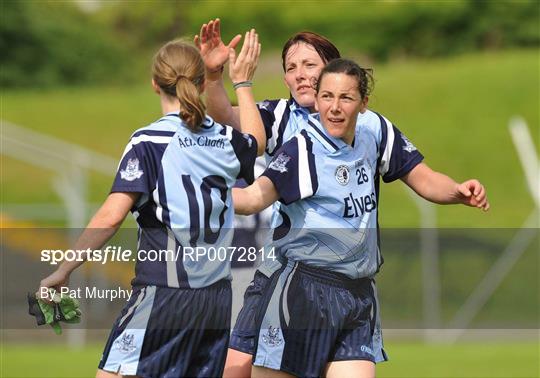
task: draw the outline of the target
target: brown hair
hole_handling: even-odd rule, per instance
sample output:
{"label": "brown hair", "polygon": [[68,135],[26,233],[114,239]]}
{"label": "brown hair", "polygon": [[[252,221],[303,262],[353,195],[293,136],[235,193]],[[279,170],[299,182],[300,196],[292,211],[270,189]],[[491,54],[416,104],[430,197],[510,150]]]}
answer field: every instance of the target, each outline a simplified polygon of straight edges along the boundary
{"label": "brown hair", "polygon": [[197,132],[205,118],[206,108],[201,96],[202,91],[205,78],[204,74],[205,70],[204,64],[199,52],[195,47],[183,41],[175,40],[167,43],[157,52],[153,59],[152,72],[152,76],[157,85],[167,94],[177,98],[180,104],[180,116],[187,125],[191,131]]}
{"label": "brown hair", "polygon": [[325,64],[334,59],[340,58],[340,53],[336,46],[326,38],[318,34],[307,31],[303,31],[292,36],[285,44],[282,51],[282,66],[285,71],[285,61],[287,53],[290,47],[298,43],[303,42],[313,47],[321,58]]}
{"label": "brown hair", "polygon": [[335,59],[329,62],[323,69],[320,74],[319,79],[316,85],[316,92],[318,93],[320,88],[320,84],[322,81],[324,75],[330,73],[343,73],[349,76],[352,76],[356,78],[358,83],[358,90],[362,99],[370,95],[374,86],[373,71],[374,70],[360,67],[358,64],[351,60],[339,58],[341,59]]}

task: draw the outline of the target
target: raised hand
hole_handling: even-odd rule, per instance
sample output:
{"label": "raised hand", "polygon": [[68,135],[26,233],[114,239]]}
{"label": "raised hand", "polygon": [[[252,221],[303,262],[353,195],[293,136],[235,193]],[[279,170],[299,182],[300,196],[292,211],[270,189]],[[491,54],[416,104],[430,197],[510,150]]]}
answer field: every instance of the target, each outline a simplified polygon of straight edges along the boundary
{"label": "raised hand", "polygon": [[461,202],[467,206],[476,207],[485,211],[489,211],[490,205],[487,199],[486,192],[484,187],[479,181],[475,179],[465,181],[457,186],[457,194]]}
{"label": "raised hand", "polygon": [[253,78],[257,65],[261,49],[261,45],[258,41],[258,35],[254,29],[249,30],[251,31],[246,32],[242,48],[237,57],[234,48],[229,48],[229,74],[232,82],[236,83],[244,81],[248,81]]}
{"label": "raised hand", "polygon": [[220,19],[216,19],[208,22],[208,24],[202,24],[199,35],[195,35],[194,42],[200,52],[206,67],[207,76],[210,80],[214,78],[221,78],[221,73],[224,65],[229,58],[229,49],[234,49],[238,44],[241,38],[241,35],[237,35],[230,41],[228,45],[224,44],[221,38],[220,25]]}

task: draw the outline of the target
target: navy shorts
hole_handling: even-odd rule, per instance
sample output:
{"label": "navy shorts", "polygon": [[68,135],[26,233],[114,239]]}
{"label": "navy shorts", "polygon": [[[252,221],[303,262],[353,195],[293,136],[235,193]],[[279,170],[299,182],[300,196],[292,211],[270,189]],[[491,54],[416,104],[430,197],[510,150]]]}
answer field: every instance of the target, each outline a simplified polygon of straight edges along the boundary
{"label": "navy shorts", "polygon": [[223,280],[205,288],[195,289],[184,289],[150,286],[135,289],[130,300],[114,324],[98,367],[105,371],[127,375],[136,375],[140,377],[222,377],[229,338],[232,296],[230,282]]}
{"label": "navy shorts", "polygon": [[243,305],[239,313],[234,327],[232,331],[229,346],[231,348],[249,354],[254,354],[255,346],[255,340],[258,333],[258,328],[256,322],[256,316],[261,304],[262,296],[270,280],[266,275],[257,270],[252,281],[245,291]]}
{"label": "navy shorts", "polygon": [[291,261],[267,279],[262,273],[256,274],[253,284],[247,289],[243,308],[237,320],[231,341],[231,348],[253,355],[253,364],[304,377],[318,377],[323,374],[327,363],[332,361],[363,360],[381,362],[387,359],[383,349],[375,285],[373,280],[368,278],[353,280],[341,274],[331,272]]}

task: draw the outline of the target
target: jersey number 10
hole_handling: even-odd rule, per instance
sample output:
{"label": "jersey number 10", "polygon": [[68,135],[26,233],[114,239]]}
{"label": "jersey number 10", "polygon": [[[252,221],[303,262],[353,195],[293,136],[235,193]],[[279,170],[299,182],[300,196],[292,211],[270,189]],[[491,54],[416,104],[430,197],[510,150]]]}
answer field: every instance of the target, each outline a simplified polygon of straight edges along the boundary
{"label": "jersey number 10", "polygon": [[[220,231],[224,224],[225,216],[225,212],[228,208],[225,204],[228,189],[224,178],[216,175],[210,175],[203,178],[200,187],[200,191],[202,195],[204,211],[203,227],[204,229],[204,242],[210,244],[214,244],[219,237]],[[189,204],[190,222],[190,241],[191,247],[195,247],[200,236],[201,224],[199,217],[199,204],[197,201],[197,197],[193,183],[190,175],[182,175],[182,182],[187,194]],[[217,231],[213,232],[210,226],[210,217],[212,212],[213,206],[211,194],[211,189],[218,189],[220,194],[221,201],[223,202],[223,208],[219,216],[219,226]]]}

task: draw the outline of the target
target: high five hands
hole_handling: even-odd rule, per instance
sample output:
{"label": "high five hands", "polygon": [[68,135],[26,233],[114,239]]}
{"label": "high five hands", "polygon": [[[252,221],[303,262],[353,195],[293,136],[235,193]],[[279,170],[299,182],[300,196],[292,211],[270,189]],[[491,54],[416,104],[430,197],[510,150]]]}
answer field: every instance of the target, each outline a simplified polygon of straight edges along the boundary
{"label": "high five hands", "polygon": [[194,42],[199,50],[204,61],[208,80],[217,80],[221,78],[221,73],[226,62],[230,59],[229,74],[233,83],[250,80],[252,79],[257,65],[260,54],[261,46],[258,40],[258,35],[254,28],[246,32],[243,45],[240,52],[237,57],[235,49],[240,41],[242,36],[239,34],[232,38],[229,44],[225,45],[221,39],[220,24],[220,20],[216,19],[202,25],[199,35],[194,36]]}

